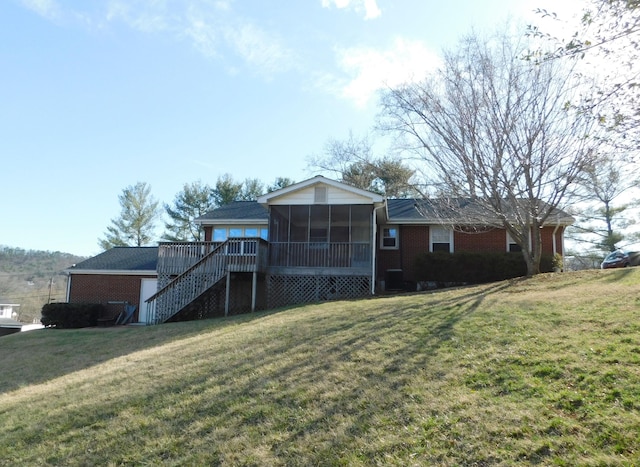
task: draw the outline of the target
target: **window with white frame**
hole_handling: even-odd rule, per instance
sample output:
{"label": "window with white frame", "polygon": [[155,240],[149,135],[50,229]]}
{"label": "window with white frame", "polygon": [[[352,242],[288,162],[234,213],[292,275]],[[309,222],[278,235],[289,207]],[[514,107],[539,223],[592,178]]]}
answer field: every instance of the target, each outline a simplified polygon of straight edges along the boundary
{"label": "window with white frame", "polygon": [[213,230],[212,241],[217,242],[223,242],[230,238],[246,237],[253,238],[259,237],[265,240],[268,240],[268,228],[233,226],[235,227],[215,227]]}
{"label": "window with white frame", "polygon": [[225,228],[214,228],[213,231],[213,236],[212,240],[215,242],[224,242],[228,238],[227,229]]}
{"label": "window with white frame", "polygon": [[508,231],[506,232],[507,240],[507,252],[521,252],[522,250],[521,246],[514,240]]}
{"label": "window with white frame", "polygon": [[382,228],[381,243],[380,247],[383,249],[397,249],[399,244],[398,239],[398,228],[395,226],[386,226]]}
{"label": "window with white frame", "polygon": [[452,253],[454,251],[453,238],[453,230],[442,226],[431,226],[429,230],[430,234],[430,252],[437,252],[439,251]]}

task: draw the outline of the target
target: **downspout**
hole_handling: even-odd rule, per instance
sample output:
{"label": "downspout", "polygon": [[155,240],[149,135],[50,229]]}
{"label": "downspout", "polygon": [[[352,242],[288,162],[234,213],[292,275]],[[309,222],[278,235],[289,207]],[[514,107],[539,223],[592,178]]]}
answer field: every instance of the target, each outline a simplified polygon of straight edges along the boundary
{"label": "downspout", "polygon": [[[556,217],[556,225],[553,231],[553,236],[552,240],[553,248],[553,254],[555,255],[557,252],[557,246],[556,235],[559,228],[561,227],[559,219],[559,214],[557,214]],[[562,241],[562,245],[563,257],[564,255],[564,236],[563,234]]]}
{"label": "downspout", "polygon": [[67,276],[66,295],[66,303],[69,303],[70,299],[70,295],[71,281],[72,276],[70,272],[67,272]]}
{"label": "downspout", "polygon": [[376,265],[377,239],[377,210],[374,203],[373,207],[372,224],[372,250],[371,287],[371,295],[375,294]]}

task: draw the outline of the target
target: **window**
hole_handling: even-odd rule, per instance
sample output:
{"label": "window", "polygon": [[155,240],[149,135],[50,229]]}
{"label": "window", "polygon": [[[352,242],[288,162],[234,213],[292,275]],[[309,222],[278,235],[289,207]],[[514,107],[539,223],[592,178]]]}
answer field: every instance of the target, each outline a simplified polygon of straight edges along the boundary
{"label": "window", "polygon": [[398,231],[397,227],[387,226],[389,227],[383,227],[382,231],[381,242],[381,248],[386,249],[398,249]]}
{"label": "window", "polygon": [[507,240],[507,251],[510,252],[521,252],[522,250],[521,246],[516,243],[515,241],[508,232],[506,232]]}
{"label": "window", "polygon": [[449,253],[453,252],[453,230],[451,230],[441,226],[431,226],[429,230],[430,232],[430,252],[436,252],[440,251]]}
{"label": "window", "polygon": [[213,233],[213,241],[216,242],[222,242],[226,240],[227,238],[227,229],[225,228],[214,228]]}
{"label": "window", "polygon": [[250,227],[217,227],[213,229],[213,242],[223,242],[230,238],[238,238],[242,237],[257,238],[259,237],[268,240],[268,228]]}

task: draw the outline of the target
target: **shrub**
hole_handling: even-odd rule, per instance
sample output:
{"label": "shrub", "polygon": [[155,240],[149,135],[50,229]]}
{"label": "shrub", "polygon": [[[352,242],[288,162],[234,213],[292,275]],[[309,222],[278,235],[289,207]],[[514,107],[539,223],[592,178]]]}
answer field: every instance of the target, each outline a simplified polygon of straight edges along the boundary
{"label": "shrub", "polygon": [[[440,252],[424,252],[417,257],[414,266],[415,277],[419,281],[428,281],[442,283],[482,283],[498,281],[526,275],[526,264],[521,253],[499,253],[465,252],[452,253]],[[553,268],[553,257],[549,255],[543,255],[540,265],[541,272],[551,272]]]}
{"label": "shrub", "polygon": [[104,305],[100,304],[64,303],[51,303],[43,306],[41,322],[45,326],[50,326],[58,328],[78,328],[96,326],[99,316],[104,313],[105,309]]}

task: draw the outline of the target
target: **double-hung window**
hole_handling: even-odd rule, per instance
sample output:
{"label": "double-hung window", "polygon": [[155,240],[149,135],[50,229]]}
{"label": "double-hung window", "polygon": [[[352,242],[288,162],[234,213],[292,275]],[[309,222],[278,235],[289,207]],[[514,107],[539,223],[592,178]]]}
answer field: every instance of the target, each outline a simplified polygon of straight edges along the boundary
{"label": "double-hung window", "polygon": [[521,252],[522,250],[521,246],[517,243],[516,242],[509,233],[507,230],[506,234],[507,238],[507,251],[510,252]]}
{"label": "double-hung window", "polygon": [[382,228],[381,243],[381,249],[397,249],[399,245],[398,238],[398,228],[395,226],[386,226]]}
{"label": "double-hung window", "polygon": [[430,234],[430,251],[433,252],[438,252],[438,251],[451,253],[454,251],[453,238],[453,230],[442,226],[431,226],[429,230]]}

